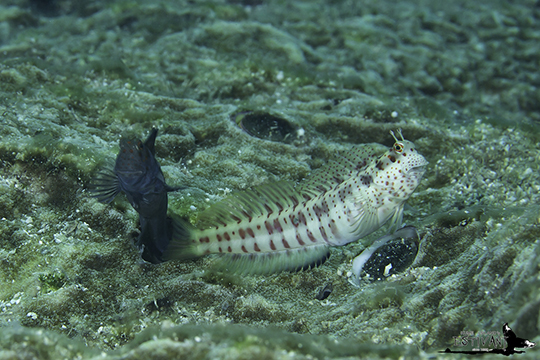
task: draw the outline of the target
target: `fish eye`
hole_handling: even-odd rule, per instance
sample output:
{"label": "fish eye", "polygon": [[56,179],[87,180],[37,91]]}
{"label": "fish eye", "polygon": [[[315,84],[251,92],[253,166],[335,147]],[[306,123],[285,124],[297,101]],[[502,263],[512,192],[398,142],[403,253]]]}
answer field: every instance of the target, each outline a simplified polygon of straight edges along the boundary
{"label": "fish eye", "polygon": [[402,144],[396,142],[393,147],[393,150],[398,153],[404,152],[403,151],[404,148]]}

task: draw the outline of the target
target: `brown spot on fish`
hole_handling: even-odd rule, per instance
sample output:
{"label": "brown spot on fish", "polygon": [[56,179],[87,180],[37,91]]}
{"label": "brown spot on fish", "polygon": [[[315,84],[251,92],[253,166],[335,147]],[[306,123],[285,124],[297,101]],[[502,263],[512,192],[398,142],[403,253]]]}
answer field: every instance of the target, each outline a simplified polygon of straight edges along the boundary
{"label": "brown spot on fish", "polygon": [[220,241],[221,243],[222,239],[221,235],[217,234],[216,237],[219,243]]}
{"label": "brown spot on fish", "polygon": [[258,252],[262,251],[261,250],[256,242],[255,244],[254,242],[254,251]]}
{"label": "brown spot on fish", "polygon": [[308,229],[309,230],[306,230],[308,237],[311,241],[315,243],[316,241],[317,243],[317,239],[314,236],[312,232]]}
{"label": "brown spot on fish", "polygon": [[287,239],[283,238],[282,241],[284,248],[289,249],[290,247],[290,246],[286,240]]}
{"label": "brown spot on fish", "polygon": [[246,246],[242,245],[241,249],[244,253],[248,253],[248,250],[244,247]]}
{"label": "brown spot on fish", "polygon": [[321,235],[325,241],[328,241],[328,237],[324,228],[325,227],[320,226],[319,228]]}
{"label": "brown spot on fish", "polygon": [[253,238],[255,238],[255,236],[254,231],[250,228],[248,228],[246,229],[248,234]]}
{"label": "brown spot on fish", "polygon": [[355,170],[359,170],[363,168],[367,165],[367,161],[364,160],[364,161],[358,163],[355,169]]}
{"label": "brown spot on fish", "polygon": [[325,200],[324,202],[323,200],[322,205],[321,211],[326,214],[330,213],[329,212],[329,209],[328,204]]}
{"label": "brown spot on fish", "polygon": [[230,254],[232,252],[232,248],[229,246],[227,250]]}
{"label": "brown spot on fish", "polygon": [[241,219],[241,218],[238,217],[234,215],[231,215],[231,218],[237,222],[238,225],[242,220]]}
{"label": "brown spot on fish", "polygon": [[273,234],[273,229],[271,225],[266,221],[264,223],[269,235]]}
{"label": "brown spot on fish", "polygon": [[248,218],[248,222],[251,222],[252,221],[252,217],[247,211],[243,211],[243,215],[247,217]]}
{"label": "brown spot on fish", "polygon": [[333,218],[331,221],[331,224],[329,224],[329,227],[331,231],[334,236],[338,236],[339,234],[336,224],[335,225],[335,221]]}
{"label": "brown spot on fish", "polygon": [[238,232],[241,238],[244,239],[245,239],[245,234],[246,236],[245,230],[241,229],[239,229]]}
{"label": "brown spot on fish", "polygon": [[305,215],[304,216],[303,212],[299,212],[298,214],[298,218],[299,222],[303,224],[303,225],[307,225],[307,221]]}
{"label": "brown spot on fish", "polygon": [[[327,205],[325,208],[320,208],[319,206],[315,205],[313,208],[313,210],[316,216],[319,220],[321,219],[322,215],[326,215],[328,213],[328,209]],[[345,194],[340,195],[340,196],[343,200],[345,198]]]}
{"label": "brown spot on fish", "polygon": [[360,178],[361,183],[366,186],[370,186],[373,181],[373,180],[372,176],[368,175],[361,175]]}
{"label": "brown spot on fish", "polygon": [[276,249],[276,247],[273,241],[274,240],[270,240],[270,249],[275,251]]}
{"label": "brown spot on fish", "polygon": [[279,219],[275,219],[273,223],[273,227],[277,230],[275,231],[282,232],[283,230],[279,221]]}
{"label": "brown spot on fish", "polygon": [[301,235],[297,233],[296,235],[296,239],[297,239],[299,245],[302,246],[306,244],[302,241],[302,240],[300,236]]}
{"label": "brown spot on fish", "polygon": [[228,241],[230,241],[230,236],[227,231],[226,233],[225,231],[224,236],[224,238]]}
{"label": "brown spot on fish", "polygon": [[264,208],[265,208],[267,212],[267,216],[271,216],[269,215],[273,214],[273,209],[269,206],[266,204],[264,204]]}

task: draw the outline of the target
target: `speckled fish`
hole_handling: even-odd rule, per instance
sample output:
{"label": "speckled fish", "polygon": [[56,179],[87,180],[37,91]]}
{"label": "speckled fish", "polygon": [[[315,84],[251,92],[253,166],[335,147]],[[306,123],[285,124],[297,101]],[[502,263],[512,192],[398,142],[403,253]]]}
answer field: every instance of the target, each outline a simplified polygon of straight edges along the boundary
{"label": "speckled fish", "polygon": [[393,147],[381,154],[377,146],[367,145],[357,147],[344,154],[317,171],[307,180],[295,187],[288,183],[278,183],[234,193],[201,213],[196,228],[187,222],[179,220],[178,236],[173,239],[163,256],[168,259],[184,259],[215,253],[227,254],[224,265],[230,271],[261,273],[288,270],[306,269],[323,263],[329,257],[329,246],[341,246],[357,240],[380,228],[385,223],[391,219],[393,231],[401,225],[404,204],[419,184],[427,161],[416,151],[413,143],[404,139],[400,131],[401,141],[391,132],[395,140]]}
{"label": "speckled fish", "polygon": [[114,169],[106,169],[100,172],[97,177],[92,180],[89,189],[98,200],[103,203],[110,203],[119,192],[124,192],[129,202],[139,214],[141,229],[137,245],[142,251],[143,259],[155,263],[162,262],[161,257],[172,236],[172,226],[171,219],[167,217],[168,192],[181,189],[171,187],[166,184],[160,165],[155,158],[155,141],[158,130],[154,128],[145,142],[137,140],[123,138],[120,142],[120,150],[115,163]]}

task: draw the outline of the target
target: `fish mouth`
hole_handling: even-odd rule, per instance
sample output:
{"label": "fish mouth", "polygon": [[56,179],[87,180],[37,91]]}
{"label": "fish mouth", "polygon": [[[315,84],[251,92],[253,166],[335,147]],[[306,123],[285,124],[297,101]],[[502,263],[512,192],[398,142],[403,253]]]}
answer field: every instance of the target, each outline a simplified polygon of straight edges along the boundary
{"label": "fish mouth", "polygon": [[420,171],[424,171],[424,167],[428,164],[428,162],[423,156],[419,156],[416,160],[415,158],[416,161],[411,161],[410,166],[411,166],[409,172],[413,171],[417,172]]}
{"label": "fish mouth", "polygon": [[417,164],[413,166],[412,165],[412,169],[415,169],[422,168],[430,163],[426,160],[426,159],[422,157],[422,161],[421,161]]}
{"label": "fish mouth", "polygon": [[425,163],[417,165],[411,168],[407,173],[408,176],[413,177],[419,178],[422,177],[425,172],[425,165],[427,165],[427,160]]}

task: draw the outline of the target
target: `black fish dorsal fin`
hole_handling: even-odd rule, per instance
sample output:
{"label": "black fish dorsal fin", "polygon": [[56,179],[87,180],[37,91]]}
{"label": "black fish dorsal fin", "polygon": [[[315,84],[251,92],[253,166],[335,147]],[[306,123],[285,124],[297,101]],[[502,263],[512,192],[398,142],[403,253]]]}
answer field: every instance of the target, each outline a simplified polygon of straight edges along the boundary
{"label": "black fish dorsal fin", "polygon": [[152,130],[144,144],[144,146],[148,148],[153,155],[155,155],[155,141],[157,136],[158,130],[159,129],[153,128],[152,129]]}

